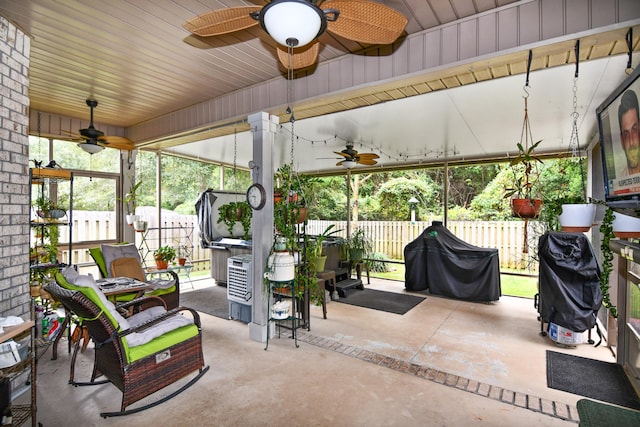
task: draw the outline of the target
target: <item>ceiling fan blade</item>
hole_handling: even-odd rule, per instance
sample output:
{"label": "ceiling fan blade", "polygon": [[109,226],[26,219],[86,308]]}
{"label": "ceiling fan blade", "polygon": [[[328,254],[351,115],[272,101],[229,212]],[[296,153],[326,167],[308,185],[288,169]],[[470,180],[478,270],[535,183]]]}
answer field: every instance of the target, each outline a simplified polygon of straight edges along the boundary
{"label": "ceiling fan blade", "polygon": [[248,28],[258,24],[257,20],[254,19],[249,15],[253,12],[259,11],[263,8],[260,6],[242,6],[210,11],[193,18],[183,23],[183,28],[196,35],[205,37],[225,34]]}
{"label": "ceiling fan blade", "polygon": [[378,163],[375,160],[366,158],[360,158],[355,161],[358,163],[364,165],[374,165]]}
{"label": "ceiling fan blade", "polygon": [[[308,67],[312,65],[317,61],[319,50],[319,44],[317,39],[315,41],[305,46],[293,50],[292,69],[299,69]],[[277,51],[278,59],[285,69],[289,69],[289,57],[287,48],[278,44]]]}
{"label": "ceiling fan blade", "polygon": [[339,36],[362,43],[371,44],[389,44],[394,42],[403,32],[408,22],[406,17],[393,9],[378,3],[364,0],[360,1],[330,0],[321,4],[321,9],[336,9],[340,11],[338,19],[327,23],[327,30]]}
{"label": "ceiling fan blade", "polygon": [[361,153],[357,156],[361,159],[378,159],[379,157],[380,156],[374,153]]}
{"label": "ceiling fan blade", "polygon": [[343,152],[336,152],[334,151],[335,154],[340,155],[344,157],[346,158],[344,159],[351,159],[349,158],[353,157],[348,154]]}
{"label": "ceiling fan blade", "polygon": [[106,147],[119,149],[124,150],[131,150],[135,149],[135,145],[132,141],[125,137],[115,136],[103,136],[98,139],[98,143]]}

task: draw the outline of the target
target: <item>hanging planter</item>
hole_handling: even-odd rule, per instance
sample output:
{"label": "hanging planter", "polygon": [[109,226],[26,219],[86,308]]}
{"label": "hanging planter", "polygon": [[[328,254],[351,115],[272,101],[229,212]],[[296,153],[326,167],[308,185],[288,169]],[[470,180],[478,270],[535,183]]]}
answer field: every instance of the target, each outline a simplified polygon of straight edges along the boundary
{"label": "hanging planter", "polygon": [[622,214],[618,212],[614,212],[614,217],[612,225],[613,233],[616,237],[625,239],[630,238],[640,238],[640,218],[638,218]]}
{"label": "hanging planter", "polygon": [[593,226],[596,210],[596,205],[590,203],[588,204],[562,204],[562,212],[558,217],[558,221],[562,231],[569,232],[587,232]]}
{"label": "hanging planter", "polygon": [[542,206],[542,200],[538,199],[529,199],[523,198],[521,199],[515,198],[511,200],[512,213],[514,217],[525,219],[530,219],[537,218],[540,213]]}

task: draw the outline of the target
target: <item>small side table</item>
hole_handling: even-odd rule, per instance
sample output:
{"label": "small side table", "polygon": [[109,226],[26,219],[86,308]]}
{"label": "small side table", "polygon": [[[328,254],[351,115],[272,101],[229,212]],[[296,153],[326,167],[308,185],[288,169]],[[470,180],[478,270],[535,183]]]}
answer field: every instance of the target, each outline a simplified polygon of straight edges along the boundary
{"label": "small side table", "polygon": [[[327,270],[320,272],[316,273],[317,278],[324,280],[324,288],[327,289],[326,282],[330,282],[330,289],[332,293],[332,299],[337,299],[338,295],[336,287],[336,272],[333,270]],[[326,319],[326,313],[324,317]],[[326,306],[325,308],[325,313],[326,311]],[[326,305],[326,300],[325,303]]]}

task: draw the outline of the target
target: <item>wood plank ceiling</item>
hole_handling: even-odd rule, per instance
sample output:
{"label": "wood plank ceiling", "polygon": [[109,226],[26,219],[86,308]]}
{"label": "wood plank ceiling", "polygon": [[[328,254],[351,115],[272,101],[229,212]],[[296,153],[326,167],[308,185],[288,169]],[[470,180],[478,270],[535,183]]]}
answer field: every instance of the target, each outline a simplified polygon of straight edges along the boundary
{"label": "wood plank ceiling", "polygon": [[[206,101],[281,78],[284,72],[277,62],[274,42],[258,27],[215,38],[202,39],[190,35],[181,26],[187,19],[212,9],[255,4],[239,0],[218,1],[214,0],[71,0],[61,1],[39,0],[3,0],[0,4],[0,15],[16,24],[31,37],[30,98],[32,110],[78,119],[83,126],[89,113],[84,100],[91,97],[100,101],[95,113],[97,123],[122,129],[127,135],[127,129]],[[509,54],[490,58],[479,57],[474,63],[433,70],[399,82],[382,80],[345,96],[338,94],[316,98],[300,105],[296,115],[299,120],[392,101],[524,73],[527,65],[526,53],[515,50]],[[385,0],[380,2],[401,12],[408,18],[407,36],[519,4],[526,6],[532,0]],[[582,38],[581,62],[622,54],[627,51],[623,29],[612,30]],[[349,54],[387,55],[392,47],[370,47],[326,33],[321,36],[320,63],[330,62]],[[574,39],[546,46],[538,46],[532,71],[576,62],[573,53]],[[615,7],[616,13],[635,8],[631,0],[591,0],[593,9]],[[146,148],[168,147],[194,140],[164,138],[163,142]],[[197,136],[210,137],[232,133],[231,127]],[[634,49],[638,48],[640,37],[633,38]],[[564,17],[565,25],[571,25],[571,17]],[[213,160],[228,162],[229,157]]]}

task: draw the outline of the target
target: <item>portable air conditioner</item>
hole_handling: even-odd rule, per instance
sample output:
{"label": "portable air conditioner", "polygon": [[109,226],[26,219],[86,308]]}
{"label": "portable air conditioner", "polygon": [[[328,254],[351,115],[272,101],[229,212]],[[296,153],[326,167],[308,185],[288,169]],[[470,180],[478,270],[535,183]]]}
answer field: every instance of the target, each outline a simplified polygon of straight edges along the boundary
{"label": "portable air conditioner", "polygon": [[229,304],[229,318],[240,320],[246,323],[251,322],[251,308],[253,299],[251,278],[252,276],[252,255],[238,255],[228,258],[227,264],[227,297]]}

